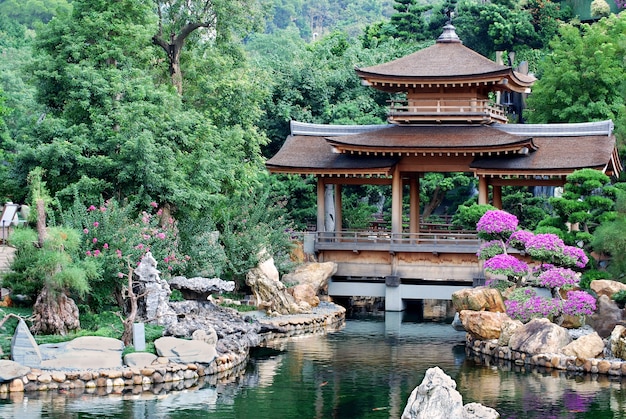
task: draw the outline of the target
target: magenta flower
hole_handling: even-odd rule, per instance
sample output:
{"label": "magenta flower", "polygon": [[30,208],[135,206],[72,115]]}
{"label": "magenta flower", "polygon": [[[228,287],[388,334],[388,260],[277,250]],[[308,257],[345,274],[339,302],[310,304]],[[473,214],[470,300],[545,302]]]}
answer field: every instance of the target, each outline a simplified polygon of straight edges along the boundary
{"label": "magenta flower", "polygon": [[122,258],[122,251],[119,249],[117,249],[116,252],[116,254],[118,258]]}
{"label": "magenta flower", "polygon": [[124,274],[120,272],[119,271],[117,275],[118,277],[119,278],[123,278],[124,276]]}
{"label": "magenta flower", "polygon": [[162,240],[166,238],[166,237],[165,233],[161,232],[160,232],[156,235],[157,237],[158,238]]}
{"label": "magenta flower", "polygon": [[94,237],[92,240],[92,241],[94,244],[98,242],[98,239]]}
{"label": "magenta flower", "polygon": [[518,220],[516,216],[501,210],[489,210],[479,220],[476,227],[479,233],[490,234],[500,234],[504,233],[509,234],[515,231],[518,226]]}
{"label": "magenta flower", "polygon": [[476,255],[482,260],[485,260],[497,255],[505,252],[505,249],[501,240],[492,240],[482,243]]}
{"label": "magenta flower", "polygon": [[575,266],[579,268],[584,268],[589,261],[588,257],[583,249],[577,247],[571,246],[564,246],[562,250],[563,258],[563,264],[569,266]]}
{"label": "magenta flower", "polygon": [[89,231],[86,227],[83,231],[84,234],[88,234],[89,232]]}
{"label": "magenta flower", "polygon": [[566,286],[576,286],[579,282],[579,278],[577,273],[570,269],[557,267],[558,268],[552,268],[545,271],[540,274],[538,279],[539,283],[542,287],[551,288],[558,288]]}
{"label": "magenta flower", "polygon": [[87,210],[88,211],[90,212],[96,210],[96,207],[93,205],[92,205],[88,207]]}
{"label": "magenta flower", "polygon": [[96,229],[99,225],[99,222],[95,221],[93,224],[93,225]]}
{"label": "magenta flower", "polygon": [[588,293],[584,291],[569,291],[567,294],[567,299],[563,303],[563,313],[574,316],[587,315],[592,315],[596,309],[596,299]]}
{"label": "magenta flower", "polygon": [[153,202],[150,203],[150,206],[154,207],[152,208],[157,208],[158,206],[158,204],[157,203],[153,201]]}
{"label": "magenta flower", "polygon": [[109,249],[109,247],[108,243],[104,243],[103,248],[105,249]]}
{"label": "magenta flower", "polygon": [[517,230],[511,234],[507,242],[508,246],[521,250],[526,248],[526,245],[529,240],[535,236],[535,234],[529,231],[525,230]]}
{"label": "magenta flower", "polygon": [[525,275],[528,271],[528,265],[515,257],[507,254],[499,254],[485,261],[484,266],[485,271],[499,275],[504,275],[508,277],[519,276]]}
{"label": "magenta flower", "polygon": [[92,256],[92,255],[91,251],[87,250],[89,251],[86,251],[86,255],[88,256]]}
{"label": "magenta flower", "polygon": [[95,252],[93,253],[95,257],[99,256],[100,254],[100,250],[97,249],[93,251]]}

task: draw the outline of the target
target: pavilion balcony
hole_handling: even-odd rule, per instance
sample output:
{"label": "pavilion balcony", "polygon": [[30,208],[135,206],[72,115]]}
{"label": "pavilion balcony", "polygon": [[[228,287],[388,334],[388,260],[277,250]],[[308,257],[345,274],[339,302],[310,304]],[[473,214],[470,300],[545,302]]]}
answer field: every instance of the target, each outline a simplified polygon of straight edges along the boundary
{"label": "pavilion balcony", "polygon": [[480,241],[475,231],[432,229],[416,233],[392,233],[384,230],[370,231],[351,231],[347,230],[336,232],[315,232],[315,251],[340,250],[349,250],[354,252],[367,251],[406,252],[449,253],[470,253],[475,254],[479,249]]}
{"label": "pavilion balcony", "polygon": [[508,122],[507,116],[504,107],[489,100],[473,99],[412,99],[408,100],[391,100],[390,105],[388,119],[390,123],[403,124],[446,123],[472,123],[487,124],[495,122],[504,123]]}

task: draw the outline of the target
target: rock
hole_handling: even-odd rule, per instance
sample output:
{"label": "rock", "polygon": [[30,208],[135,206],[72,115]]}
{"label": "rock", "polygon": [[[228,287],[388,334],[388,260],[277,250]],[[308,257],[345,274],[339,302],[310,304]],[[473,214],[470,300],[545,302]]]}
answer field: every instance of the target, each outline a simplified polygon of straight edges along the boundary
{"label": "rock", "polygon": [[574,356],[583,359],[589,359],[598,357],[604,352],[604,343],[601,337],[595,331],[594,333],[583,336],[573,341],[562,349],[562,353],[568,356]]}
{"label": "rock", "polygon": [[122,368],[122,352],[124,348],[124,343],[120,340],[112,338],[92,336],[86,336],[77,338],[71,341],[53,344],[44,344],[39,346],[42,354],[43,359],[41,365],[41,369],[62,370],[105,369]]}
{"label": "rock", "polygon": [[466,414],[462,417],[465,419],[496,419],[500,418],[500,414],[494,409],[483,405],[478,403],[469,403],[464,406],[464,412]]}
{"label": "rock", "polygon": [[466,331],[460,319],[459,313],[457,312],[454,317],[453,321],[452,321],[451,325],[455,330],[460,331]]}
{"label": "rock", "polygon": [[143,286],[137,295],[146,294],[141,300],[141,316],[149,323],[155,323],[159,325],[166,326],[177,321],[174,313],[169,306],[169,298],[171,291],[169,284],[160,278],[160,272],[157,268],[157,263],[151,252],[147,252],[144,256],[134,272],[138,280]]}
{"label": "rock", "polygon": [[209,336],[214,329],[218,339],[216,346],[217,353],[224,353],[231,352],[240,353],[248,351],[248,349],[259,345],[261,340],[259,335],[261,328],[259,322],[252,319],[247,321],[238,313],[233,310],[215,305],[207,301],[189,301],[172,302],[171,306],[178,317],[178,322],[167,327],[164,334],[178,337],[191,338],[193,333],[199,330],[204,330]]}
{"label": "rock", "polygon": [[584,317],[585,316],[575,316],[563,314],[562,316],[562,320],[559,325],[567,329],[577,329],[583,326],[584,322],[583,323]]}
{"label": "rock", "polygon": [[153,363],[157,358],[157,356],[153,354],[145,352],[136,352],[132,353],[129,353],[124,356],[124,364],[130,367],[141,368],[147,367]]}
{"label": "rock", "polygon": [[12,361],[8,360],[0,360],[0,382],[7,382],[17,378],[23,377],[31,372],[31,368],[23,365],[17,362]]}
{"label": "rock", "polygon": [[185,299],[206,300],[208,296],[214,293],[231,292],[235,289],[235,281],[225,281],[219,278],[210,278],[198,277],[188,278],[181,276],[176,276],[169,281],[169,286],[174,289],[180,290]]}
{"label": "rock", "polygon": [[605,295],[601,295],[597,300],[597,307],[596,312],[592,315],[587,317],[587,323],[603,338],[607,338],[611,333],[616,325],[623,320],[623,310],[619,308],[615,302]]}
{"label": "rock", "polygon": [[218,338],[216,331],[210,326],[208,326],[203,329],[196,330],[192,334],[192,340],[199,340],[211,345],[215,346],[217,344]]}
{"label": "rock", "polygon": [[468,288],[457,291],[452,294],[452,302],[457,312],[464,310],[502,312],[506,312],[506,310],[502,296],[498,290],[494,288],[484,287],[478,287],[474,288]]}
{"label": "rock", "polygon": [[500,418],[499,414],[494,410],[476,403],[470,403],[464,407],[461,394],[456,390],[456,383],[438,367],[434,367],[427,370],[424,378],[421,384],[412,391],[402,415],[402,419],[471,419],[484,418],[482,419]]}
{"label": "rock", "polygon": [[616,325],[611,334],[608,342],[611,352],[614,356],[622,359],[626,359],[626,328],[622,325]]}
{"label": "rock", "polygon": [[38,368],[41,364],[42,356],[38,345],[23,319],[20,319],[14,333],[11,344],[11,356],[12,360],[18,363],[29,367]]}
{"label": "rock", "polygon": [[316,294],[322,293],[327,294],[328,280],[337,272],[337,264],[334,262],[325,262],[321,263],[313,262],[300,265],[292,272],[285,274],[282,279],[283,283],[296,285],[303,284],[310,284],[314,289]]}
{"label": "rock", "polygon": [[501,329],[500,337],[498,339],[498,346],[508,346],[510,341],[511,336],[523,325],[522,321],[509,319],[502,322]]}
{"label": "rock", "polygon": [[604,295],[610,298],[612,297],[612,295],[619,291],[626,290],[626,284],[617,281],[602,279],[598,279],[590,282],[590,288],[595,292],[598,297]]}
{"label": "rock", "polygon": [[500,336],[503,322],[510,320],[509,316],[505,313],[497,312],[481,311],[463,310],[459,313],[460,319],[466,331],[478,338],[482,340],[498,339]]}
{"label": "rock", "polygon": [[310,312],[310,305],[298,304],[293,297],[287,290],[285,285],[278,280],[278,272],[275,267],[272,259],[270,258],[249,271],[246,276],[246,284],[251,287],[255,300],[255,305],[260,308],[264,309],[270,315],[280,315],[305,313]]}
{"label": "rock", "polygon": [[319,305],[320,301],[316,291],[311,284],[303,283],[287,289],[287,290],[293,297],[296,303],[299,304],[303,302],[307,303],[311,307],[316,307]]}
{"label": "rock", "polygon": [[424,321],[447,322],[450,318],[454,318],[457,313],[452,304],[450,300],[430,299],[422,299],[422,311]]}
{"label": "rock", "polygon": [[569,344],[572,340],[567,330],[553,323],[547,319],[543,318],[541,319],[534,319],[517,329],[509,341],[509,347],[513,350],[530,354],[556,353],[560,353],[563,347]]}
{"label": "rock", "polygon": [[211,362],[217,355],[215,347],[210,345],[205,342],[197,340],[188,340],[167,336],[156,339],[154,342],[156,351],[159,356],[167,357],[173,362],[183,364],[196,363],[207,364]]}

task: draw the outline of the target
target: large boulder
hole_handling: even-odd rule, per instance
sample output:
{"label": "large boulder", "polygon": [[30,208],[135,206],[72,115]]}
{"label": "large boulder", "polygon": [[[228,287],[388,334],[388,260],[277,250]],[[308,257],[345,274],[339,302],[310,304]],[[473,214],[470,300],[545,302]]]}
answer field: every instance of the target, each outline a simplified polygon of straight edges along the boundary
{"label": "large boulder", "polygon": [[16,362],[8,360],[0,360],[0,383],[8,382],[16,378],[20,378],[30,373],[31,372],[31,368]]}
{"label": "large boulder", "polygon": [[572,341],[570,335],[566,329],[551,322],[549,319],[542,318],[540,319],[534,319],[517,329],[509,341],[509,347],[513,350],[530,354],[556,353],[560,353],[562,349]]}
{"label": "large boulder", "polygon": [[173,362],[183,364],[196,363],[207,364],[211,362],[217,355],[215,347],[201,340],[189,340],[168,336],[159,338],[154,341],[155,349],[159,356],[166,357]]}
{"label": "large boulder", "polygon": [[524,326],[522,322],[518,320],[509,319],[502,322],[500,335],[498,339],[498,346],[508,346],[510,341],[511,336],[521,327]]}
{"label": "large boulder", "polygon": [[424,378],[421,384],[412,391],[402,415],[402,419],[468,419],[472,418],[495,419],[501,417],[495,410],[475,403],[470,403],[464,407],[461,394],[456,389],[456,383],[438,367],[434,367],[427,370]]}
{"label": "large boulder", "polygon": [[464,310],[459,313],[461,322],[466,331],[479,339],[484,340],[499,339],[501,332],[503,323],[510,320],[509,316],[505,313],[497,312]]}
{"label": "large boulder", "polygon": [[605,347],[604,342],[597,332],[593,332],[593,333],[582,336],[562,348],[562,353],[568,356],[574,356],[581,359],[589,359],[599,357],[603,352]]}
{"label": "large boulder", "polygon": [[468,288],[457,291],[452,294],[452,301],[457,313],[466,310],[500,312],[505,312],[506,310],[502,296],[498,290],[494,288],[484,287],[479,287],[475,288]]}
{"label": "large boulder", "polygon": [[106,337],[90,336],[83,336],[75,339],[71,341],[52,344],[43,344],[39,346],[41,351],[43,360],[41,364],[41,369],[66,370],[97,369],[113,369],[122,367],[122,353],[125,346],[121,340]]}
{"label": "large boulder", "polygon": [[292,284],[296,285],[303,284],[310,284],[317,294],[327,292],[328,280],[337,272],[337,264],[334,262],[326,262],[320,263],[314,262],[300,265],[293,271],[284,275],[283,276],[282,281],[286,284]]}
{"label": "large boulder", "polygon": [[13,361],[28,367],[38,368],[41,364],[42,360],[42,356],[38,345],[23,319],[20,319],[14,333],[11,344],[11,357]]}
{"label": "large boulder", "polygon": [[169,305],[169,297],[171,294],[171,290],[167,281],[160,278],[160,272],[157,268],[157,262],[149,250],[144,256],[134,272],[137,281],[140,285],[140,291],[136,294],[143,295],[140,301],[140,318],[144,318],[148,323],[155,323],[159,325],[166,326],[176,322],[176,317]]}
{"label": "large boulder", "polygon": [[316,307],[319,305],[320,301],[316,291],[311,284],[303,283],[304,284],[299,284],[293,287],[287,288],[287,290],[293,297],[295,301],[300,307],[304,305],[301,303],[305,303],[311,307]]}
{"label": "large boulder", "polygon": [[623,316],[624,310],[619,308],[615,302],[606,295],[601,295],[597,300],[597,305],[596,312],[592,315],[587,317],[587,324],[591,326],[603,338],[607,338],[611,333],[617,324],[621,323],[623,320]]}
{"label": "large boulder", "polygon": [[611,299],[612,295],[620,291],[626,290],[626,284],[617,281],[601,279],[590,281],[590,287],[598,296],[605,295]]}

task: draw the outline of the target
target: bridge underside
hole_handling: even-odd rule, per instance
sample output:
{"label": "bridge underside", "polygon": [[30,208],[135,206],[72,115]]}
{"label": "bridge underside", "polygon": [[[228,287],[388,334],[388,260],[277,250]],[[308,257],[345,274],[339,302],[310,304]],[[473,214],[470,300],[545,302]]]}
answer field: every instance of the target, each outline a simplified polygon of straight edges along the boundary
{"label": "bridge underside", "polygon": [[455,291],[473,286],[475,280],[484,277],[476,255],[475,247],[471,253],[457,250],[457,253],[430,251],[417,252],[380,250],[324,250],[318,252],[318,260],[323,261],[332,261],[338,264],[337,272],[330,281],[328,291],[330,296],[343,297],[376,297],[385,298],[385,311],[404,311],[406,300],[415,300],[430,299],[449,300]]}

